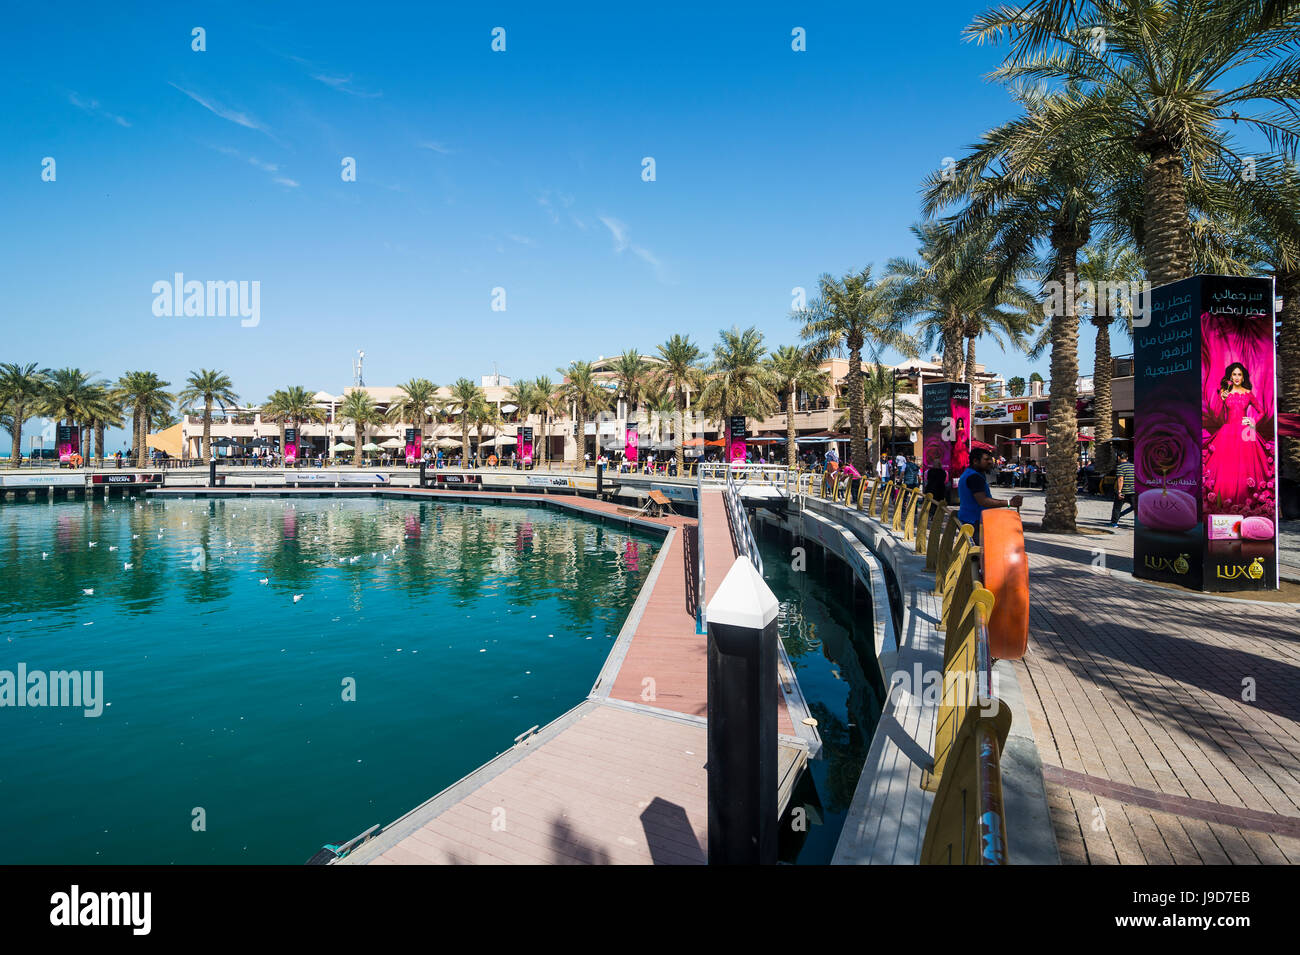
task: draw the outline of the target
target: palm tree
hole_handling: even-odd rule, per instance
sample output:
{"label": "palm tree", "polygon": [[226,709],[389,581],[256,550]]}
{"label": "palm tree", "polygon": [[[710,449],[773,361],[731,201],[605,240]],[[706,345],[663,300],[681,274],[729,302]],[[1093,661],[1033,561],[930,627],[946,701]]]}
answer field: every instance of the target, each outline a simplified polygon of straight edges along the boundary
{"label": "palm tree", "polygon": [[459,407],[462,439],[462,464],[468,464],[470,448],[468,437],[470,418],[478,404],[486,402],[486,395],[482,388],[467,378],[461,377],[450,386],[450,404]]}
{"label": "palm tree", "polygon": [[351,422],[354,428],[353,467],[362,466],[362,449],[365,442],[365,429],[384,420],[374,400],[368,392],[360,388],[356,388],[346,393],[338,411],[339,420]]}
{"label": "palm tree", "polygon": [[655,433],[660,441],[664,440],[665,435],[671,435],[675,434],[672,429],[677,419],[677,400],[671,389],[665,389],[658,392],[653,392],[647,395],[646,401]]}
{"label": "palm tree", "polygon": [[133,422],[134,442],[137,458],[137,467],[146,468],[148,461],[147,441],[150,421],[153,415],[170,409],[174,396],[164,390],[171,384],[161,380],[155,373],[146,371],[128,371],[117,382],[114,394],[124,405],[129,406]]}
{"label": "palm tree", "polygon": [[202,412],[203,428],[201,448],[201,460],[205,463],[211,462],[211,430],[212,408],[214,403],[220,405],[224,414],[228,406],[236,404],[240,398],[233,391],[233,383],[225,373],[215,370],[201,369],[196,372],[192,372],[186,381],[186,386],[179,394],[178,399],[183,408],[190,409],[197,402],[202,402],[203,408]]}
{"label": "palm tree", "polygon": [[787,466],[794,469],[797,462],[795,415],[797,396],[799,392],[820,395],[827,390],[829,376],[819,370],[818,364],[812,360],[806,349],[796,346],[784,345],[771,352],[768,362],[775,389],[786,395],[786,408]]}
{"label": "palm tree", "polygon": [[[534,414],[540,414],[540,396],[538,395],[535,382],[528,380],[523,380],[509,387],[506,392],[508,401],[516,406],[516,421],[522,425],[526,425]],[[534,455],[534,460],[538,459],[540,455],[536,446],[539,442],[535,440]],[[516,432],[520,431],[517,425]]]}
{"label": "palm tree", "polygon": [[542,416],[544,432],[543,449],[546,466],[550,464],[550,429],[554,414],[563,410],[564,401],[557,393],[557,389],[549,376],[541,375],[533,380],[535,407],[536,412]]}
{"label": "palm tree", "polygon": [[[863,377],[864,415],[870,426],[871,447],[868,453],[868,460],[876,461],[884,449],[882,431],[884,421],[887,415],[891,416],[894,422],[910,428],[918,427],[922,424],[918,410],[908,402],[898,406],[895,399],[895,383],[892,367],[877,363],[868,367]],[[842,430],[848,423],[848,415],[840,414],[832,425],[835,430]]]}
{"label": "palm tree", "polygon": [[40,407],[44,414],[78,431],[78,453],[84,457],[88,456],[87,426],[92,414],[91,406],[102,386],[102,382],[92,381],[89,375],[74,368],[65,368],[50,372]]}
{"label": "palm tree", "polygon": [[857,273],[849,273],[837,280],[827,274],[819,279],[819,297],[793,316],[801,325],[800,333],[815,360],[821,361],[835,354],[847,354],[850,368],[845,379],[848,389],[851,449],[854,466],[864,474],[868,468],[864,423],[863,348],[867,349],[877,362],[885,348],[893,348],[911,358],[919,352],[915,340],[903,331],[902,320],[895,307],[893,289],[879,285],[873,281],[869,264]]}
{"label": "palm tree", "polygon": [[1096,329],[1094,371],[1095,446],[1094,463],[1099,472],[1103,473],[1109,468],[1113,434],[1112,367],[1110,343],[1110,325],[1123,315],[1111,311],[1113,303],[1098,295],[1096,290],[1106,288],[1111,283],[1123,283],[1126,287],[1142,275],[1141,262],[1134,248],[1111,233],[1104,233],[1083,250],[1079,266],[1079,278],[1092,284],[1093,294],[1082,303]]}
{"label": "palm tree", "polygon": [[39,369],[35,363],[19,364],[10,362],[0,364],[0,402],[11,417],[12,443],[10,467],[18,467],[21,462],[21,443],[24,423],[37,413],[48,381],[48,369]]}
{"label": "palm tree", "polygon": [[688,392],[698,391],[702,387],[704,375],[701,365],[704,354],[698,346],[691,342],[689,336],[675,334],[666,342],[657,347],[661,363],[653,378],[654,385],[661,390],[671,389],[677,401],[677,419],[675,433],[678,474],[685,474],[685,416]]}
{"label": "palm tree", "polygon": [[1111,200],[1117,188],[1115,170],[1123,167],[1123,154],[1101,152],[1089,139],[1087,130],[1066,129],[1050,144],[1038,138],[1039,117],[1052,109],[1052,100],[1067,95],[1020,89],[1016,94],[1026,114],[985,134],[980,144],[958,162],[949,176],[932,175],[926,183],[925,202],[927,212],[964,198],[967,202],[959,212],[943,221],[956,237],[981,236],[1001,276],[1020,270],[1037,243],[1045,239],[1049,248],[1046,276],[1044,312],[1051,316],[1045,342],[1051,342],[1051,397],[1048,428],[1047,490],[1043,529],[1073,533],[1076,529],[1078,320],[1075,284],[1079,252],[1090,242],[1093,226],[1114,212]]}
{"label": "palm tree", "polygon": [[644,356],[640,355],[636,349],[627,349],[613,360],[611,370],[618,385],[618,396],[626,402],[626,415],[630,420],[648,394],[650,367]]}
{"label": "palm tree", "polygon": [[95,383],[88,392],[84,405],[87,422],[91,425],[95,438],[95,463],[98,468],[103,466],[105,431],[107,427],[119,427],[123,424],[122,406],[114,391],[104,383]]}
{"label": "palm tree", "polygon": [[[576,465],[585,471],[585,423],[589,414],[609,407],[609,395],[596,376],[590,362],[574,361],[566,368],[556,369],[566,378],[560,390],[565,399],[575,406],[575,418],[579,435]],[[599,435],[597,435],[597,450],[599,453]]]}
{"label": "palm tree", "polygon": [[[326,418],[326,412],[317,405],[314,393],[301,386],[291,386],[277,393],[280,399],[278,407],[278,419],[280,424],[281,455],[285,452],[285,425],[291,425],[297,429],[305,422],[321,422]],[[299,445],[303,440],[300,432],[298,437]]]}
{"label": "palm tree", "polygon": [[[1065,95],[1050,97],[1032,118],[1033,136],[1043,148],[1020,153],[1008,167],[1016,178],[1039,165],[1061,138],[1084,136],[1086,153],[1109,152],[1114,145],[1141,157],[1143,249],[1149,281],[1158,286],[1189,276],[1194,260],[1188,189],[1216,162],[1240,166],[1226,123],[1242,124],[1293,154],[1300,143],[1300,116],[1293,107],[1300,94],[1300,73],[1290,52],[1300,38],[1300,22],[1292,4],[1246,0],[1132,3],[1119,0],[1035,0],[1026,7],[1003,6],[978,17],[966,33],[976,40],[1010,39],[1011,47],[1005,62],[992,76],[1007,81],[1066,83]],[[1260,72],[1255,62],[1277,57],[1276,64]],[[1255,112],[1254,107],[1277,107],[1270,113]]]}
{"label": "palm tree", "polygon": [[285,389],[276,389],[268,398],[259,410],[261,420],[279,424],[279,446],[282,451],[284,446],[285,426],[287,402]]}
{"label": "palm tree", "polygon": [[426,378],[414,378],[398,386],[399,394],[389,405],[387,417],[390,422],[399,423],[409,421],[418,434],[418,446],[422,455],[424,447],[424,430],[429,414],[436,410],[438,401],[437,394],[438,386]]}
{"label": "palm tree", "polygon": [[764,357],[763,335],[754,326],[743,331],[734,326],[729,330],[720,331],[720,341],[714,346],[714,360],[709,369],[710,376],[700,395],[699,406],[702,413],[719,421],[722,432],[727,433],[728,420],[734,416],[766,418],[778,405],[775,390],[778,386]]}
{"label": "palm tree", "polygon": [[476,432],[477,447],[476,452],[478,462],[481,466],[485,459],[483,451],[483,427],[490,427],[493,432],[494,448],[497,448],[495,440],[499,433],[500,424],[504,423],[497,404],[487,401],[485,397],[474,403],[471,407],[470,412]]}

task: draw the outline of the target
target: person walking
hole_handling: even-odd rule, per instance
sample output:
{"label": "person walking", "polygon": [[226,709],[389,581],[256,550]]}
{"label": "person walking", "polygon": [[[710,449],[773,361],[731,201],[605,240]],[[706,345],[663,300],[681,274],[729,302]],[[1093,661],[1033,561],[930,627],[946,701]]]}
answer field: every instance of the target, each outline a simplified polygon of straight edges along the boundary
{"label": "person walking", "polygon": [[1135,468],[1126,450],[1119,450],[1118,455],[1119,463],[1117,467],[1115,493],[1109,528],[1118,529],[1119,521],[1126,513],[1134,514],[1135,502]]}

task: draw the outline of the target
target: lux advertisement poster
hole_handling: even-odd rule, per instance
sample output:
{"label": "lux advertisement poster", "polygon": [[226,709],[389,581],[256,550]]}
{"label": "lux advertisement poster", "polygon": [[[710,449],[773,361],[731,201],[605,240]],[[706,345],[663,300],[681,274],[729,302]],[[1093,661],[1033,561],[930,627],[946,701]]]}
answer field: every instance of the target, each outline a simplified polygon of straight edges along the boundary
{"label": "lux advertisement poster", "polygon": [[56,445],[59,463],[70,463],[73,456],[79,453],[80,429],[71,426],[60,425],[56,426]]}
{"label": "lux advertisement poster", "polygon": [[1276,383],[1272,279],[1199,276],[1153,290],[1149,325],[1135,329],[1135,460],[1137,501],[1134,554],[1134,575],[1214,592],[1278,588],[1277,531]]}
{"label": "lux advertisement poster", "polygon": [[415,463],[421,458],[422,454],[421,442],[419,437],[415,428],[407,428],[405,431],[405,460],[408,465]]}
{"label": "lux advertisement poster", "polygon": [[285,434],[283,454],[283,463],[287,465],[295,464],[298,451],[298,438],[296,428],[286,428],[284,434]]}
{"label": "lux advertisement poster", "polygon": [[924,467],[928,468],[936,463],[946,471],[950,485],[968,466],[970,458],[971,424],[971,394],[969,382],[937,382],[923,386],[922,401],[923,422],[922,426]]}
{"label": "lux advertisement poster", "polygon": [[517,438],[517,453],[523,466],[528,467],[532,465],[534,454],[534,429],[530,426],[519,427]]}
{"label": "lux advertisement poster", "polygon": [[747,450],[747,436],[746,417],[742,415],[737,415],[730,418],[729,435],[729,452],[727,458],[729,463],[745,463]]}
{"label": "lux advertisement poster", "polygon": [[636,423],[627,425],[625,436],[625,446],[624,457],[626,461],[632,464],[636,464],[638,460],[639,442],[639,427]]}

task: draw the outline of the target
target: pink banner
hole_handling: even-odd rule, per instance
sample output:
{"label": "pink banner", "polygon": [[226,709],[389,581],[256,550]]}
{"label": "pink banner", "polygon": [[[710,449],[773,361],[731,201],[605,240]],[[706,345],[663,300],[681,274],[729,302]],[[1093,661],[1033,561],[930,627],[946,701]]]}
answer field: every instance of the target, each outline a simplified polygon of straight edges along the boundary
{"label": "pink banner", "polygon": [[517,455],[524,466],[529,466],[533,463],[534,451],[534,432],[532,427],[520,427],[517,434]]}
{"label": "pink banner", "polygon": [[638,459],[639,442],[638,425],[634,424],[628,426],[626,430],[626,436],[624,457],[627,462],[633,464],[637,463]]}
{"label": "pink banner", "polygon": [[79,453],[79,446],[80,432],[77,428],[59,425],[57,429],[57,450],[60,463],[70,463],[72,456]]}

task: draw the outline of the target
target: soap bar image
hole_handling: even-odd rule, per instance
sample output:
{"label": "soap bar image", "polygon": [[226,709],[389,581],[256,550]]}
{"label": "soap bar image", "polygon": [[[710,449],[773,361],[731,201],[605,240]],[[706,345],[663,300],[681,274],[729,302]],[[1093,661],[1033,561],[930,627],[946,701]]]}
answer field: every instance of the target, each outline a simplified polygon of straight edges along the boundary
{"label": "soap bar image", "polygon": [[1241,537],[1252,540],[1271,540],[1274,535],[1274,525],[1271,519],[1260,516],[1251,516],[1244,519],[1241,525]]}
{"label": "soap bar image", "polygon": [[1239,515],[1225,514],[1212,514],[1207,517],[1207,531],[1209,540],[1238,539],[1242,536],[1242,519]]}
{"label": "soap bar image", "polygon": [[1143,526],[1153,530],[1175,532],[1185,531],[1198,525],[1196,500],[1191,494],[1175,489],[1161,489],[1153,488],[1138,494],[1137,505],[1137,517]]}

